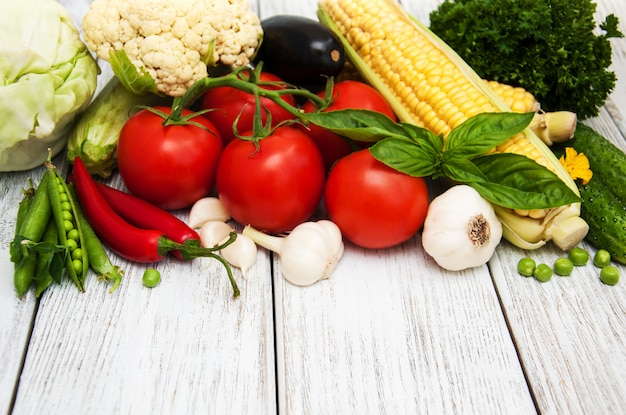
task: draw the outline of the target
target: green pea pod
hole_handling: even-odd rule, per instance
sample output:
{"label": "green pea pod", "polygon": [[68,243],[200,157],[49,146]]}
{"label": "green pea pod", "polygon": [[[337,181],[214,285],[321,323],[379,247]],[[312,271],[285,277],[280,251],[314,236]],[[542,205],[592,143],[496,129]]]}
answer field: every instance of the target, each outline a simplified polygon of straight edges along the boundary
{"label": "green pea pod", "polygon": [[35,189],[33,183],[31,179],[29,179],[29,188],[22,190],[24,197],[19,203],[17,215],[16,220],[16,226],[15,230],[17,234],[18,233],[27,215],[33,199],[35,193]]}
{"label": "green pea pod", "polygon": [[82,228],[76,217],[76,205],[69,193],[66,182],[61,177],[57,170],[51,163],[47,163],[48,170],[51,175],[50,181],[48,182],[49,194],[54,220],[57,226],[58,232],[59,243],[67,248],[66,261],[66,270],[68,274],[80,291],[84,291],[84,282],[89,267],[88,256],[85,252],[84,239],[82,232]]}
{"label": "green pea pod", "polygon": [[32,203],[35,192],[32,180],[29,178],[29,187],[23,191],[24,198],[19,203],[16,217],[15,232],[14,239],[10,246],[10,257],[12,262],[17,262],[19,259],[21,250],[20,247],[19,234],[21,227],[24,222]]}
{"label": "green pea pod", "polygon": [[[121,282],[124,271],[112,263],[100,240],[92,227],[89,223],[79,203],[76,203],[76,208],[75,213],[83,232],[85,248],[89,257],[89,265],[92,270],[98,274],[98,278],[107,282],[111,282],[114,284],[108,292],[112,293],[117,289]],[[74,201],[78,200],[73,184],[68,184],[69,193]]]}
{"label": "green pea pod", "polygon": [[32,252],[16,265],[14,273],[14,286],[19,297],[23,297],[30,287],[34,278],[36,272],[37,262],[37,253]]}
{"label": "green pea pod", "polygon": [[51,216],[51,207],[50,200],[48,196],[48,185],[50,177],[49,172],[45,172],[38,187],[36,189],[26,213],[21,212],[19,220],[21,224],[18,231],[11,248],[11,260],[15,263],[14,272],[14,286],[19,297],[23,297],[31,285],[36,272],[37,262],[37,253],[34,251],[30,252],[24,243],[28,241],[31,243],[38,243],[41,239]]}
{"label": "green pea pod", "polygon": [[[55,250],[50,249],[44,252],[39,252],[34,280],[36,288],[36,296],[39,297],[55,280],[59,283],[63,268],[63,262]],[[51,218],[42,237],[41,242],[50,245],[50,248],[56,246],[59,242],[57,225],[55,219]]]}
{"label": "green pea pod", "polygon": [[34,242],[39,242],[44,232],[52,212],[48,192],[48,184],[50,180],[50,176],[49,172],[45,172],[38,187],[35,192],[26,214],[22,213],[23,217],[20,221],[22,222],[18,233],[21,238]]}

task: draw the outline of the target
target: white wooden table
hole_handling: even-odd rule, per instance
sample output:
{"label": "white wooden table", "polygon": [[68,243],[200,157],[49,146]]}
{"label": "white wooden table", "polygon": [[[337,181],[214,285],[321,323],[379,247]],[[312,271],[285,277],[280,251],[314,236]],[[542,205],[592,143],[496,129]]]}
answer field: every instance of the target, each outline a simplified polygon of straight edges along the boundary
{"label": "white wooden table", "polygon": [[[542,262],[552,262],[560,252],[552,246],[529,254],[503,241],[489,265],[456,274],[442,271],[422,252],[419,236],[391,250],[367,251],[347,244],[345,255],[332,278],[307,288],[294,287],[281,279],[279,262],[263,249],[247,281],[234,271],[243,295],[234,301],[224,270],[216,261],[201,259],[184,263],[170,258],[158,264],[164,280],[155,290],[142,287],[141,276],[146,266],[112,258],[127,271],[122,286],[113,294],[91,274],[83,294],[68,282],[50,289],[38,301],[31,292],[22,301],[15,296],[8,253],[20,191],[29,176],[39,181],[41,168],[26,172],[0,174],[0,247],[0,411],[9,414],[377,414],[451,413],[484,414],[626,414],[626,281],[612,287],[601,284],[593,264],[579,269],[569,278],[554,277],[546,284],[522,277],[514,271],[519,258],[528,254]],[[626,150],[626,39],[612,40],[619,84],[600,116],[587,122]],[[251,6],[264,18],[278,13],[315,16],[315,0],[258,1]],[[621,0],[599,0],[598,16],[613,12],[621,18],[620,29],[626,34],[626,4]],[[425,22],[439,0],[403,1],[410,12]],[[79,22],[90,0],[65,0]],[[620,266],[623,281],[626,277],[626,267]]]}

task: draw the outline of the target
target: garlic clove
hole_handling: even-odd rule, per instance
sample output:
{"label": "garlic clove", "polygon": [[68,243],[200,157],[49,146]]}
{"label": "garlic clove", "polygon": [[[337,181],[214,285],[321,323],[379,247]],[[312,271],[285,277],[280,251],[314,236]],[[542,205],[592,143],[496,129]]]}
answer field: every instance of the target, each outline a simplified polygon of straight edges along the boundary
{"label": "garlic clove", "polygon": [[200,199],[194,203],[190,210],[188,224],[191,228],[196,229],[201,228],[206,222],[213,221],[217,221],[226,222],[231,218],[229,214],[219,198],[213,197],[206,197]]}
{"label": "garlic clove", "polygon": [[324,231],[327,237],[326,238],[332,253],[327,263],[327,266],[321,279],[326,279],[334,272],[344,252],[344,246],[340,229],[335,223],[329,220],[319,220],[317,223]]}
{"label": "garlic clove", "polygon": [[[222,257],[232,265],[240,269],[244,278],[248,279],[247,272],[257,260],[258,252],[258,248],[254,241],[247,236],[239,233],[235,241],[220,251]],[[224,242],[229,238],[227,237],[220,242]]]}
{"label": "garlic clove", "polygon": [[202,246],[208,248],[212,248],[216,246],[225,241],[234,230],[231,226],[224,222],[220,221],[209,221],[203,224],[198,233],[199,233],[200,238]]}

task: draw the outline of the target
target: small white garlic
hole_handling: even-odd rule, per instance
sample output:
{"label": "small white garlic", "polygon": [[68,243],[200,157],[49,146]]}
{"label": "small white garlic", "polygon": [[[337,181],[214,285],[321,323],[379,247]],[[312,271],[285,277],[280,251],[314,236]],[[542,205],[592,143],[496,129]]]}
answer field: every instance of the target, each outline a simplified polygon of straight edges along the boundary
{"label": "small white garlic", "polygon": [[198,233],[199,234],[202,246],[208,248],[212,248],[218,245],[226,240],[231,232],[234,232],[234,230],[231,226],[224,222],[220,221],[208,221],[202,225]]}
{"label": "small white garlic", "polygon": [[196,229],[201,228],[206,222],[213,221],[227,222],[231,217],[223,205],[220,199],[215,197],[206,197],[200,199],[193,204],[190,210],[188,224],[191,228]]}
{"label": "small white garlic", "polygon": [[[240,269],[244,277],[247,278],[247,272],[256,261],[258,252],[256,244],[248,237],[238,233],[236,238],[232,243],[220,250],[221,256],[231,265]],[[231,233],[236,231],[231,226],[224,222],[218,221],[208,221],[200,227],[199,234],[202,246],[208,248],[213,248],[226,242],[229,238]]]}
{"label": "small white garlic", "polygon": [[[232,265],[240,269],[244,278],[248,278],[247,272],[257,260],[258,252],[257,246],[254,241],[247,236],[242,234],[238,234],[234,242],[231,243],[220,251],[222,257]],[[224,243],[229,238],[225,238],[220,242]]]}
{"label": "small white garlic", "polygon": [[327,236],[327,240],[330,248],[331,256],[328,262],[328,265],[321,279],[326,279],[333,273],[343,255],[344,250],[344,246],[340,229],[335,223],[329,220],[320,220],[315,222],[323,229]]}
{"label": "small white garlic", "polygon": [[489,261],[502,237],[502,226],[491,204],[487,201],[472,187],[465,185],[456,185],[437,197],[430,203],[423,228],[422,237],[422,245],[425,251],[443,268],[453,271],[457,271],[482,265]]}

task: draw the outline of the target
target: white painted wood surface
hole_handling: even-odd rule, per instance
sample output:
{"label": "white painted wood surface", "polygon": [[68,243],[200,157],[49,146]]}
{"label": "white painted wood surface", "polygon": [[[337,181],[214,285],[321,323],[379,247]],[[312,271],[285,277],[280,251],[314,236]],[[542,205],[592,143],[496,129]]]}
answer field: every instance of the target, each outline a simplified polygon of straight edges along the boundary
{"label": "white painted wood surface", "polygon": [[[142,287],[141,276],[145,267],[114,258],[127,272],[121,288],[112,295],[92,275],[83,294],[69,283],[51,288],[38,302],[30,292],[22,301],[14,295],[8,252],[20,190],[29,176],[38,181],[43,170],[1,174],[0,267],[0,411],[13,414],[175,414],[182,413],[241,414],[326,414],[477,413],[614,414],[626,412],[626,284],[609,287],[600,283],[594,265],[578,268],[570,278],[555,277],[546,284],[518,276],[514,267],[520,257],[529,254],[540,261],[552,261],[560,252],[552,247],[528,253],[503,242],[489,265],[461,273],[442,272],[421,250],[419,236],[392,250],[368,251],[347,244],[345,256],[332,278],[305,289],[283,282],[278,261],[263,250],[247,281],[234,271],[243,295],[234,301],[224,270],[215,262],[204,258],[186,263],[169,259],[158,264],[164,278],[160,286],[152,290]],[[626,150],[626,39],[613,40],[614,64],[619,84],[600,116],[587,122]],[[258,1],[252,5],[262,18],[281,13],[315,16],[315,0]],[[622,1],[600,0],[598,16],[613,12],[621,18],[620,29],[626,34],[626,5]],[[408,10],[424,22],[439,0],[404,1]],[[65,0],[78,22],[90,0]],[[626,267],[620,266],[622,279],[626,278]],[[64,168],[61,156],[54,160]],[[121,187],[118,177],[111,183]]]}

